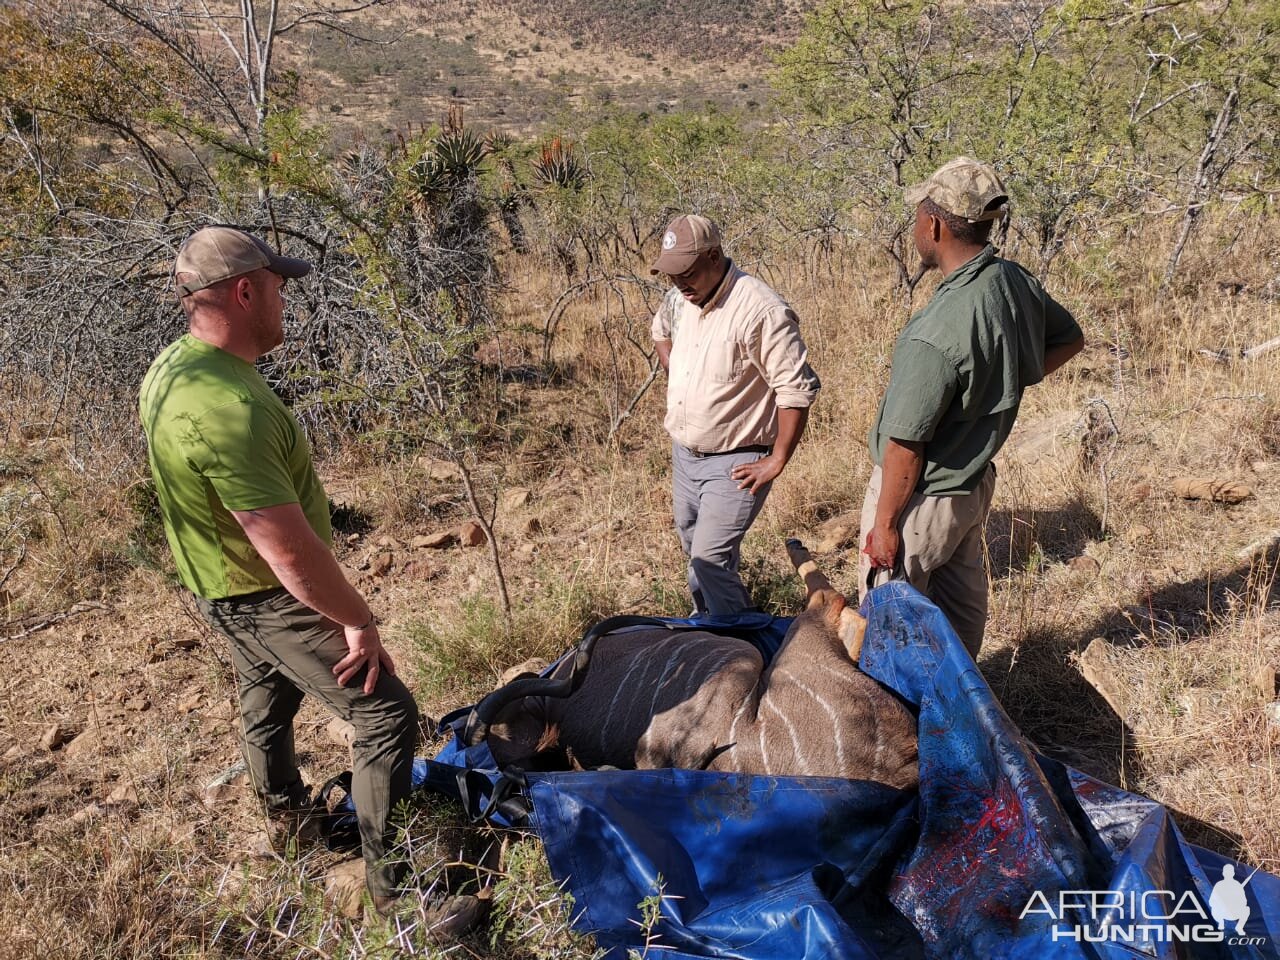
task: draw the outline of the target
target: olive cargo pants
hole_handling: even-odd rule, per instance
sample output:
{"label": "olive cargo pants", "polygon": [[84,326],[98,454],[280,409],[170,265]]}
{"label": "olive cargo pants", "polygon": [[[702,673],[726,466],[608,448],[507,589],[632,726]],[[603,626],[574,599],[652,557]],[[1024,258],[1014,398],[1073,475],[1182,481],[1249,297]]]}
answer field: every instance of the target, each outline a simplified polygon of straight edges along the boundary
{"label": "olive cargo pants", "polygon": [[352,795],[357,811],[369,891],[376,896],[394,895],[406,865],[388,858],[394,835],[389,817],[396,804],[410,795],[413,755],[418,735],[418,711],[412,695],[399,679],[382,671],[371,696],[363,693],[364,671],[351,680],[346,687],[339,686],[331,668],[349,652],[341,627],[308,607],[282,589],[214,602],[196,598],[205,618],[229,641],[239,689],[241,746],[253,785],[270,810],[296,806],[307,798],[295,757],[293,721],[305,693],[317,698],[333,713],[354,725]]}

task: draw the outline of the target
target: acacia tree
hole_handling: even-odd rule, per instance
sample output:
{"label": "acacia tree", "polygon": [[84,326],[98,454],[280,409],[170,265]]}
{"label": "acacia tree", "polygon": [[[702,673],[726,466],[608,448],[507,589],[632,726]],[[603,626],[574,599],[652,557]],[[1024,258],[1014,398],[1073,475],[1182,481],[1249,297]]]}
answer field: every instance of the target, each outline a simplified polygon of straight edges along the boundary
{"label": "acacia tree", "polygon": [[969,95],[983,65],[965,54],[972,40],[972,25],[962,11],[924,0],[905,0],[891,5],[880,0],[827,0],[809,16],[799,41],[780,56],[773,82],[785,104],[797,118],[795,133],[808,145],[812,170],[827,195],[839,198],[859,222],[848,229],[857,236],[860,224],[869,224],[870,238],[890,257],[903,288],[910,290],[920,278],[908,272],[907,221],[901,200],[903,187],[935,166],[947,144],[955,113],[970,104]]}
{"label": "acacia tree", "polygon": [[1096,231],[1114,212],[1130,210],[1135,198],[1134,171],[1130,162],[1131,123],[1127,115],[1140,50],[1129,35],[1075,7],[1043,0],[1023,0],[993,13],[981,32],[991,38],[982,75],[973,87],[966,111],[956,111],[953,135],[958,149],[997,164],[1005,175],[1014,200],[1013,229],[1024,236],[1036,252],[1039,273],[1045,273],[1075,230],[1083,226]]}
{"label": "acacia tree", "polygon": [[1156,191],[1169,207],[1181,213],[1178,231],[1166,263],[1160,291],[1167,292],[1175,277],[1182,257],[1206,207],[1230,194],[1242,200],[1274,188],[1276,131],[1280,121],[1280,90],[1276,79],[1280,64],[1280,4],[1274,0],[1247,2],[1228,1],[1216,6],[1193,4],[1170,5],[1135,21],[1134,30],[1147,46],[1152,66],[1134,103],[1135,116],[1150,117],[1152,129],[1144,144],[1148,161],[1166,174]]}

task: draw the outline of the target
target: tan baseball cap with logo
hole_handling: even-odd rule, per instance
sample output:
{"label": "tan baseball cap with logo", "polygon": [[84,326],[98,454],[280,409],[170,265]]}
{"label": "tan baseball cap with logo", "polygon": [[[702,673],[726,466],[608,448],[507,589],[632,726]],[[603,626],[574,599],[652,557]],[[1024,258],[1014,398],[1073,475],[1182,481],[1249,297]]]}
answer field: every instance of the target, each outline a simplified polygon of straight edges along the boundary
{"label": "tan baseball cap with logo", "polygon": [[661,252],[650,268],[652,274],[678,275],[687,272],[693,265],[699,255],[709,250],[721,248],[721,234],[715,223],[706,217],[695,215],[681,215],[670,221],[663,235]]}
{"label": "tan baseball cap with logo", "polygon": [[202,228],[190,235],[179,250],[174,267],[174,274],[189,274],[188,279],[175,284],[180,296],[185,296],[224,280],[264,268],[286,278],[299,278],[309,274],[313,266],[307,260],[279,256],[262,240],[232,227],[212,226]]}
{"label": "tan baseball cap with logo", "polygon": [[[1002,217],[1007,209],[1008,193],[995,171],[990,165],[962,156],[949,161],[923,182],[907,188],[905,198],[907,205],[914,207],[927,198],[949,213],[973,222],[996,220]],[[998,200],[1005,201],[999,207],[990,210],[986,209]]]}

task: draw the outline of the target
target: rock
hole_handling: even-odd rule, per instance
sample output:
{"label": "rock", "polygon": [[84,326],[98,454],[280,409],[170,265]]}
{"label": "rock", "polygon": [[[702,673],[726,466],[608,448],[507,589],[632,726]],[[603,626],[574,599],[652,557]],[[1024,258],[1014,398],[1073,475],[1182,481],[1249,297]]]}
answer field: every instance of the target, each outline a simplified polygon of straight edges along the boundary
{"label": "rock", "polygon": [[99,755],[106,751],[98,730],[91,728],[82,732],[64,745],[63,752],[67,757],[82,757],[88,755]]}
{"label": "rock", "polygon": [[1108,653],[1110,645],[1101,637],[1095,637],[1079,656],[1078,663],[1081,674],[1085,679],[1121,719],[1125,718],[1126,695],[1124,685],[1113,673]]}
{"label": "rock", "polygon": [[505,511],[512,511],[523,507],[529,503],[531,495],[527,488],[522,488],[516,487],[505,492],[502,498],[502,509]]}
{"label": "rock", "polygon": [[396,545],[395,541],[390,536],[383,536],[377,539],[377,546],[386,549],[393,549]]}
{"label": "rock", "polygon": [[449,546],[457,540],[457,533],[454,531],[442,531],[437,533],[414,539],[414,547],[423,548],[437,549]]}
{"label": "rock", "polygon": [[533,537],[541,533],[543,529],[543,525],[540,519],[535,516],[527,519],[523,527],[523,532],[525,536]]}
{"label": "rock", "polygon": [[189,714],[199,709],[203,702],[203,694],[197,691],[192,693],[185,694],[177,703],[176,708],[179,713],[184,715]]}
{"label": "rock", "polygon": [[549,665],[547,661],[540,658],[532,658],[509,668],[502,673],[499,682],[500,687],[523,675],[538,675]]}
{"label": "rock", "polygon": [[419,549],[428,548],[438,545],[432,541],[434,537],[422,535],[416,535],[409,542],[410,549]]}
{"label": "rock", "polygon": [[176,649],[183,650],[191,650],[198,646],[200,642],[200,638],[194,635],[182,635],[173,637],[171,643]]}
{"label": "rock", "polygon": [[361,533],[352,533],[346,536],[345,541],[348,544],[353,545],[358,543],[362,538]]}
{"label": "rock", "polygon": [[486,542],[486,537],[483,529],[478,522],[472,520],[464,523],[458,530],[458,539],[463,546],[470,547],[480,546]]}
{"label": "rock", "polygon": [[1091,576],[1098,574],[1100,571],[1100,564],[1095,558],[1085,555],[1082,555],[1071,558],[1068,562],[1068,566],[1074,571]]}
{"label": "rock", "polygon": [[339,864],[326,872],[324,882],[326,903],[343,917],[354,919],[360,916],[362,896],[365,890],[365,864],[363,858],[357,858]]}
{"label": "rock", "polygon": [[238,761],[221,772],[206,785],[206,792],[218,786],[228,784],[244,784],[248,782],[248,776],[247,767],[244,761]]}
{"label": "rock", "polygon": [[1204,719],[1212,716],[1219,712],[1222,706],[1223,694],[1219,691],[1193,687],[1182,691],[1178,696],[1178,702],[1190,719]]}
{"label": "rock", "polygon": [[21,759],[24,753],[21,746],[15,744],[7,749],[0,759],[7,763],[11,763]]}
{"label": "rock", "polygon": [[61,724],[56,723],[45,729],[40,741],[42,746],[49,751],[56,751],[75,736],[75,732]]}
{"label": "rock", "polygon": [[1140,524],[1136,524],[1127,528],[1122,535],[1124,541],[1130,543],[1136,543],[1152,539],[1154,536],[1154,532],[1150,527]]}
{"label": "rock", "polygon": [[355,729],[352,724],[336,716],[325,727],[326,732],[330,739],[342,746],[350,748],[355,736]]}
{"label": "rock", "polygon": [[860,517],[843,516],[834,518],[820,525],[817,531],[818,537],[815,549],[816,553],[831,553],[855,543],[859,531]]}
{"label": "rock", "polygon": [[106,799],[108,804],[138,804],[138,795],[136,790],[132,783],[125,782],[119,785],[108,795]]}
{"label": "rock", "polygon": [[228,803],[239,793],[239,788],[229,783],[215,783],[206,787],[203,794],[206,803],[216,805]]}
{"label": "rock", "polygon": [[1135,484],[1128,489],[1124,496],[1125,501],[1131,504],[1139,503],[1148,499],[1152,496],[1153,490],[1152,485],[1148,482],[1143,481]]}
{"label": "rock", "polygon": [[91,803],[74,814],[69,818],[69,822],[74,825],[80,825],[88,823],[101,817],[104,812],[103,808],[97,803]]}
{"label": "rock", "polygon": [[388,574],[395,564],[395,559],[393,554],[389,551],[384,551],[377,554],[370,563],[370,573],[376,577],[382,577]]}
{"label": "rock", "polygon": [[428,581],[436,579],[443,572],[441,568],[424,560],[411,560],[403,567],[402,574],[409,579],[420,581]]}
{"label": "rock", "polygon": [[151,702],[145,696],[136,696],[125,699],[123,706],[128,710],[135,712],[144,712],[151,708]]}
{"label": "rock", "polygon": [[1250,685],[1257,693],[1262,702],[1269,702],[1275,699],[1277,691],[1277,671],[1274,665],[1266,664],[1257,668],[1251,677]]}
{"label": "rock", "polygon": [[426,468],[426,472],[429,478],[435,480],[444,481],[456,479],[460,476],[460,472],[457,466],[451,463],[443,461],[430,461]]}
{"label": "rock", "polygon": [[1183,477],[1173,480],[1173,492],[1179,497],[1186,499],[1196,499],[1231,504],[1238,503],[1253,496],[1252,490],[1246,485],[1236,482],[1213,478],[1193,477]]}
{"label": "rock", "polygon": [[1264,706],[1264,714],[1272,725],[1280,727],[1280,701],[1272,701]]}

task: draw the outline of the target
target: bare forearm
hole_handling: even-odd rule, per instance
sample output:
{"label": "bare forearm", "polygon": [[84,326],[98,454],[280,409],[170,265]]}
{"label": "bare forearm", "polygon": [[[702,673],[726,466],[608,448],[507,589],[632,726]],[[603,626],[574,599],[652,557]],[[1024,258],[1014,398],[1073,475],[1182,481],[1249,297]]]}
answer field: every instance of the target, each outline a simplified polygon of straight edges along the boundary
{"label": "bare forearm", "polygon": [[352,627],[367,625],[372,617],[368,605],[346,578],[328,546],[313,530],[297,503],[246,511],[231,511],[254,548],[289,592],[298,600],[343,626]]}
{"label": "bare forearm", "polygon": [[778,461],[778,469],[781,470],[791,459],[800,441],[806,427],[810,408],[778,408],[778,432],[771,456]]}
{"label": "bare forearm", "polygon": [[923,443],[900,441],[892,438],[887,441],[882,468],[881,488],[877,504],[875,526],[881,529],[895,528],[917,486],[924,466]]}
{"label": "bare forearm", "polygon": [[655,341],[655,349],[657,353],[660,364],[664,370],[669,371],[670,355],[672,347],[672,341],[668,340]]}
{"label": "bare forearm", "polygon": [[1054,346],[1046,349],[1044,357],[1044,371],[1046,376],[1052,374],[1080,352],[1084,346],[1084,338],[1081,337],[1071,343]]}
{"label": "bare forearm", "polygon": [[319,538],[315,536],[313,544],[299,545],[300,549],[285,551],[273,558],[265,558],[282,584],[296,599],[339,624],[353,627],[367,624],[372,618],[371,610],[361,594],[350,584],[330,550]]}

